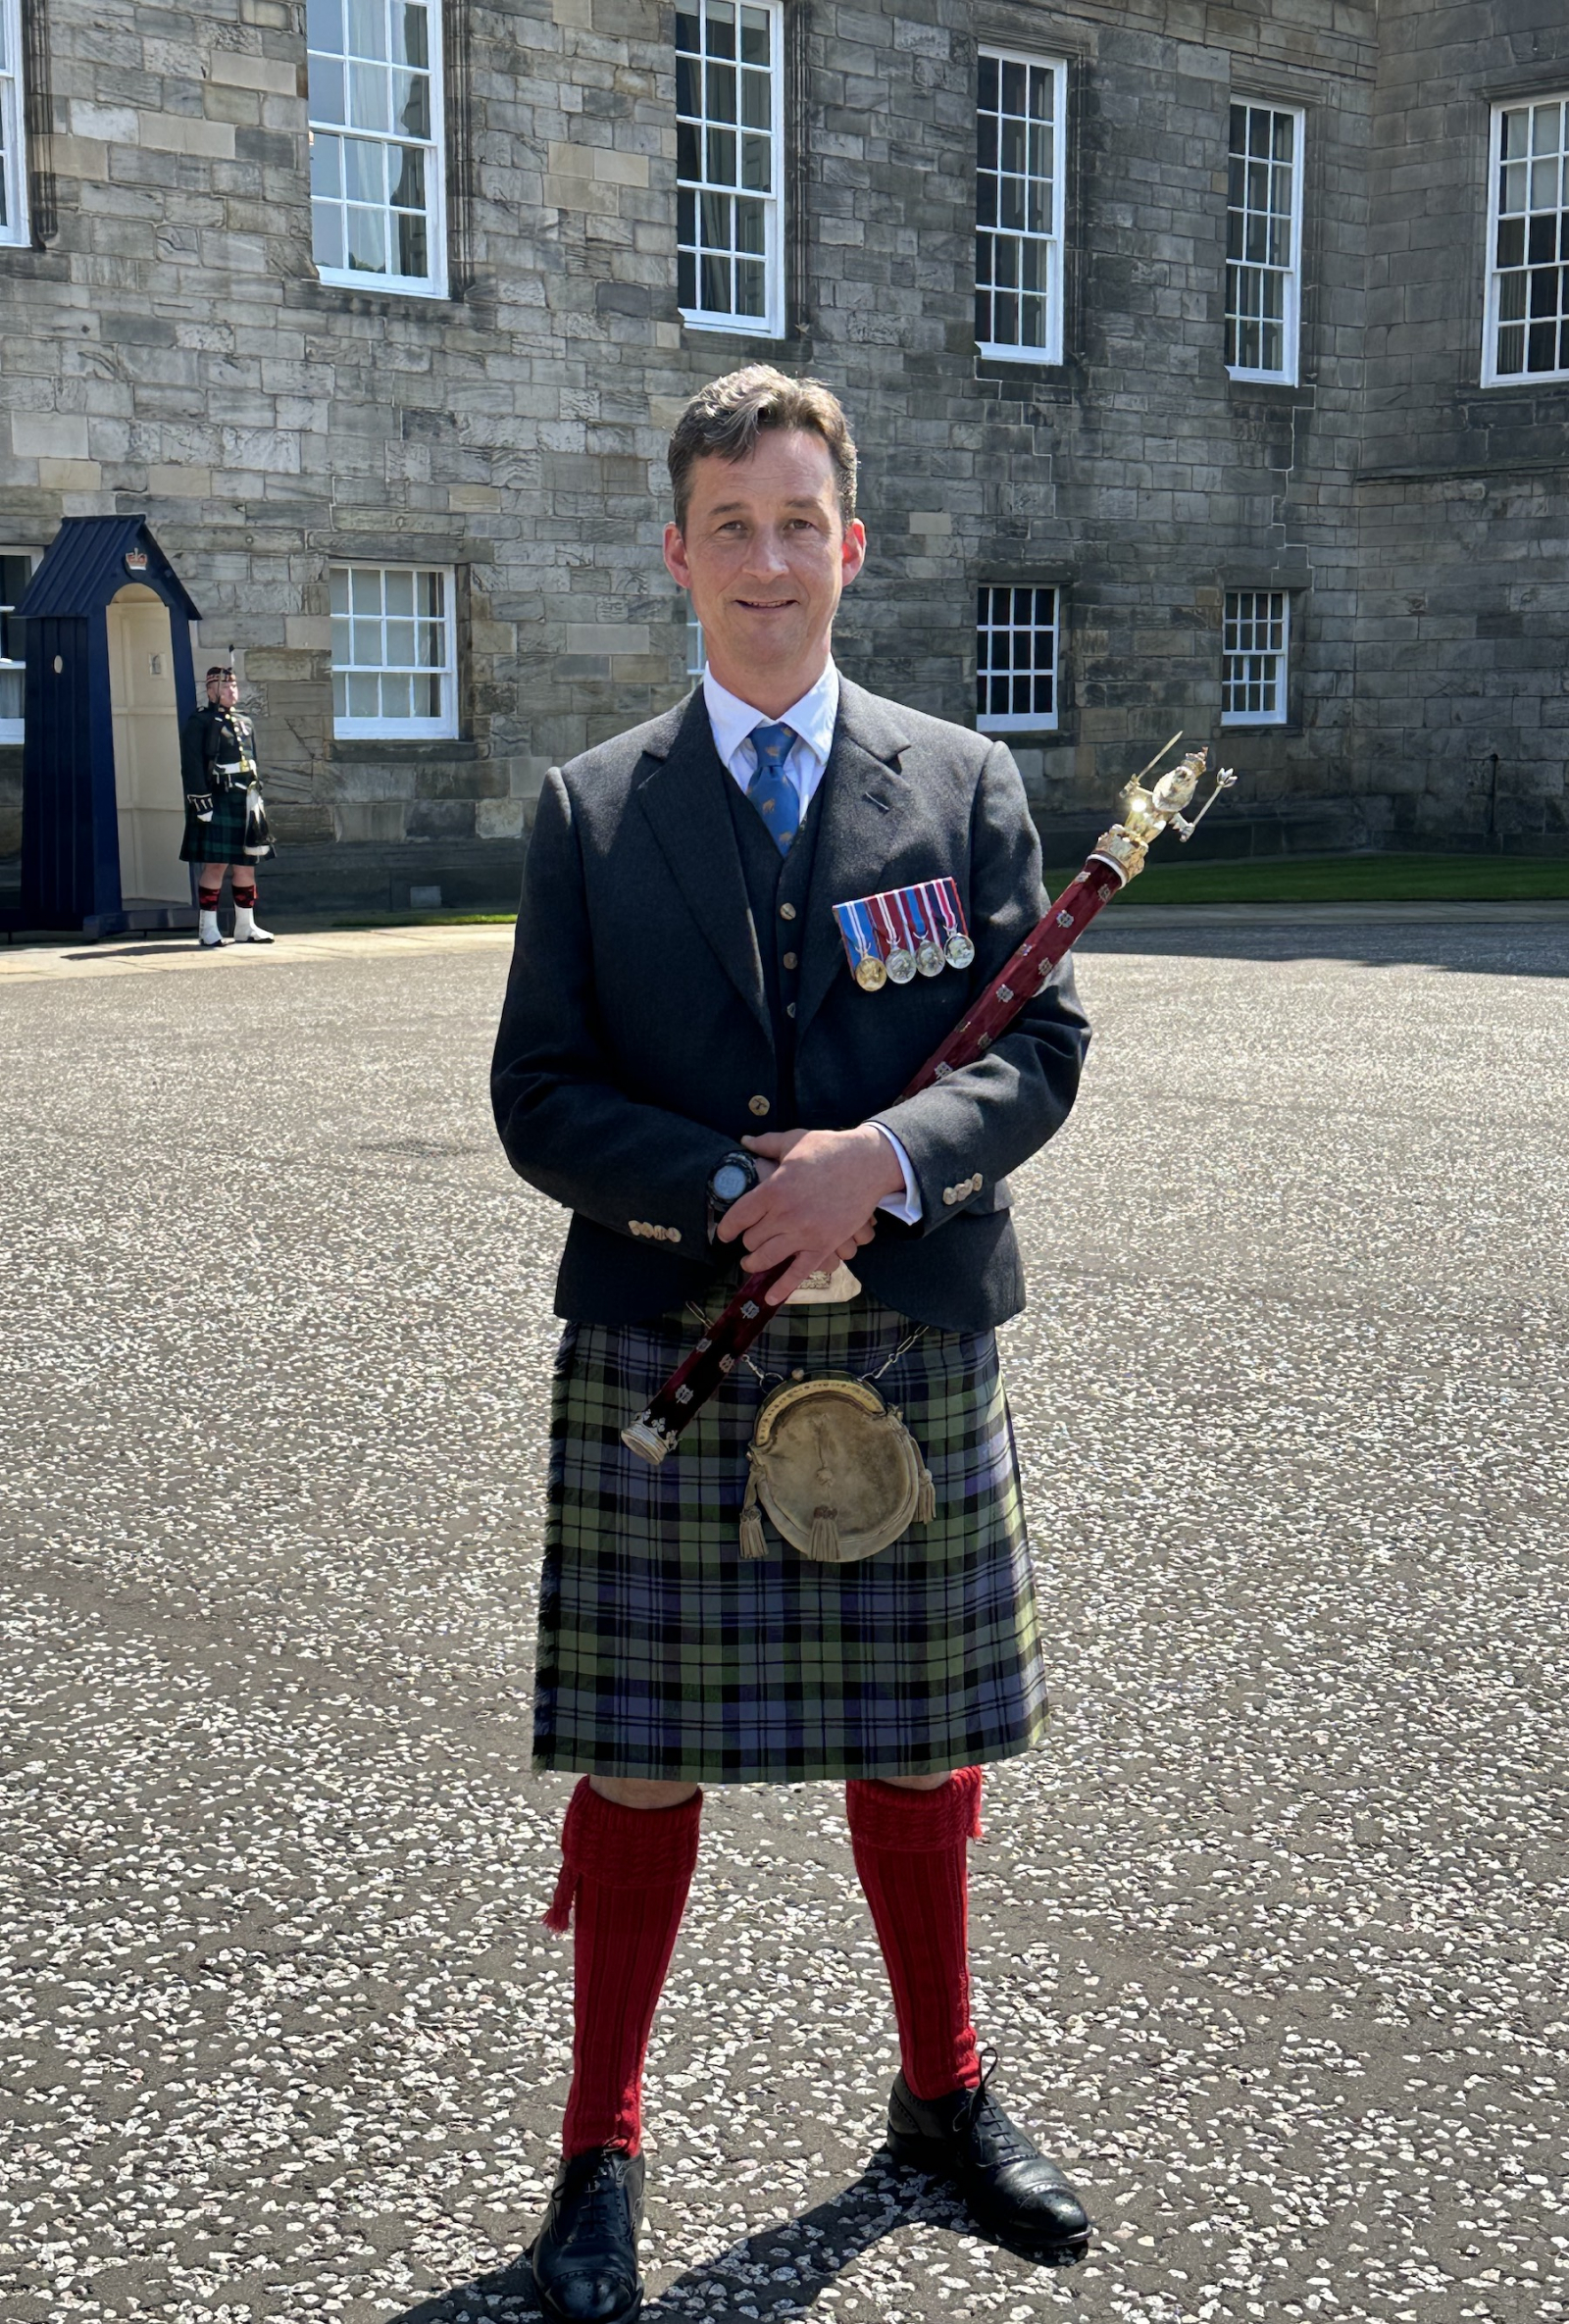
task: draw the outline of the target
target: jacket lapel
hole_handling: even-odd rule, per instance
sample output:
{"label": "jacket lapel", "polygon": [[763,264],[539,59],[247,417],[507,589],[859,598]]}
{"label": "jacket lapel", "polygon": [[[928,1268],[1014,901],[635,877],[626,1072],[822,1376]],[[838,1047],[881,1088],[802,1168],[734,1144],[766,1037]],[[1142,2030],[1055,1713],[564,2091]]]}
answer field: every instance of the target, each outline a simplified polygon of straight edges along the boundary
{"label": "jacket lapel", "polygon": [[751,920],[743,872],[724,784],[731,780],[718,755],[700,687],[669,714],[644,745],[644,754],[656,762],[635,792],[671,873],[705,939],[772,1042],[773,1036],[756,935]]}
{"label": "jacket lapel", "polygon": [[916,793],[897,763],[911,740],[893,706],[841,680],[839,713],[818,801],[823,813],[809,884],[796,1028],[797,1043],[839,974],[850,974],[832,906],[881,887],[880,870],[905,838]]}

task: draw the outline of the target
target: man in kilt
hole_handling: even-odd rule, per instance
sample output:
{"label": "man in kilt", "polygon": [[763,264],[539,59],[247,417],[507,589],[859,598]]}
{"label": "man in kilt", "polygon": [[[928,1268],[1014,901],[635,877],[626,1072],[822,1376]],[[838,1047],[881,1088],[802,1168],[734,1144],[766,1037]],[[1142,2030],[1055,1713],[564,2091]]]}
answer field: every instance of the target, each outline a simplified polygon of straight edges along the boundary
{"label": "man in kilt", "polygon": [[[1063,966],[983,1060],[902,1103],[897,1093],[1041,915],[1040,861],[1019,776],[1004,745],[871,695],[838,677],[830,647],[836,603],[866,554],[847,420],[827,388],[758,365],[720,379],[691,399],[673,435],[666,562],[701,620],[709,658],[703,683],[673,711],[549,773],[531,844],[492,1084],[498,1129],[515,1169],[573,1214],[556,1291],[565,1329],[556,1365],[536,1703],[535,1765],[577,1772],[551,1926],[575,1924],[576,2036],[560,2173],[531,2258],[544,2312],[558,2324],[619,2324],[639,2310],[640,2083],[647,2041],[695,1865],[703,1784],[843,1779],[854,1858],[888,1970],[902,2061],[888,2109],[892,2152],[958,2185],[980,2226],[1044,2262],[1078,2257],[1090,2226],[1065,2177],[1015,2129],[983,2080],[968,2001],[966,1844],[978,1833],[983,1765],[1032,1748],[1045,1720],[1038,1614],[993,1329],[1025,1303],[1005,1179],[1061,1126],[1075,1095],[1088,1031]],[[763,1557],[742,1556],[736,1537],[762,1383],[831,1374],[867,1378],[904,1414],[934,1481],[936,1516],[860,1563],[815,1563],[765,1528]],[[822,1286],[844,1295],[787,1303],[658,1468],[628,1453],[619,1435],[727,1301],[741,1272],[789,1262],[771,1298]],[[834,904],[947,878],[956,884],[976,950],[967,974],[928,974],[869,991],[849,972]]]}
{"label": "man in kilt", "polygon": [[233,668],[215,664],[206,673],[207,701],[186,720],[180,736],[181,770],[186,813],[180,859],[198,866],[199,945],[217,949],[223,942],[217,912],[226,870],[229,873],[234,909],[234,941],[270,944],[276,939],[256,924],[256,862],[273,853],[259,787],[252,722],[237,710],[237,686]]}

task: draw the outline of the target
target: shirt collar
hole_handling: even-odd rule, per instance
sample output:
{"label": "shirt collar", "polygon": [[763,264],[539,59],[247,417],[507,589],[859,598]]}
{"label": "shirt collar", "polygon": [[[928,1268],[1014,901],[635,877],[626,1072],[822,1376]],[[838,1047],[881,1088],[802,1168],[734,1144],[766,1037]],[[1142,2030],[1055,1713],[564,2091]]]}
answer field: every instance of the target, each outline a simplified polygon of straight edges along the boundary
{"label": "shirt collar", "polygon": [[[826,765],[832,746],[839,700],[839,674],[831,658],[821,679],[793,705],[783,713],[779,722],[789,726],[822,764]],[[703,675],[704,696],[719,756],[729,766],[737,749],[759,723],[769,723],[767,715],[724,688],[708,670]]]}

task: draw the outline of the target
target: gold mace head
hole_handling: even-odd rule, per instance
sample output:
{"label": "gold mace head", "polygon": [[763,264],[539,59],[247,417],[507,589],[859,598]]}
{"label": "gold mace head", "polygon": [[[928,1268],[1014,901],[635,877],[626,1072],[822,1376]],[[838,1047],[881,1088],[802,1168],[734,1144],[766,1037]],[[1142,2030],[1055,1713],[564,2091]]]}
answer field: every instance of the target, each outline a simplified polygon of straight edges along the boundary
{"label": "gold mace head", "polygon": [[1120,821],[1097,843],[1094,855],[1115,867],[1125,884],[1141,871],[1149,844],[1167,828],[1175,826],[1180,839],[1187,840],[1217,796],[1237,780],[1230,768],[1219,771],[1209,797],[1191,821],[1184,814],[1207,767],[1208,750],[1200,746],[1150,783],[1153,761],[1119,793]]}

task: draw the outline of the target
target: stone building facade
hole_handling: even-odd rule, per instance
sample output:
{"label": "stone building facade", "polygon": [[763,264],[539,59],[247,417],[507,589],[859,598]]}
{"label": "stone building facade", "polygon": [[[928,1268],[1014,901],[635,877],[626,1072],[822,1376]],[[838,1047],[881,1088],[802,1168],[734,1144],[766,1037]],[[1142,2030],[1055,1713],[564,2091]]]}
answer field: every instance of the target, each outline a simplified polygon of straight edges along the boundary
{"label": "stone building facade", "polygon": [[[1050,842],[1093,829],[1113,787],[1176,728],[1215,737],[1249,780],[1231,841],[1260,848],[1388,842],[1569,845],[1564,765],[1569,346],[1493,379],[1510,300],[1545,298],[1546,262],[1500,276],[1502,135],[1546,138],[1558,103],[1560,179],[1530,178],[1523,230],[1569,229],[1562,177],[1569,21],[1545,0],[242,0],[219,13],[165,0],[0,0],[9,223],[0,236],[0,575],[48,542],[62,514],[142,512],[203,611],[202,649],[237,649],[284,852],[276,879],[380,903],[432,880],[452,898],[507,889],[544,768],[669,701],[689,682],[686,615],[659,561],[667,425],[697,383],[756,356],[828,379],[856,421],[872,559],[844,609],[841,662],[863,683],[946,716],[977,718],[979,653]],[[978,316],[978,113],[992,111],[1027,229],[984,262],[1042,287]],[[343,106],[369,119],[387,92],[425,141],[366,209]],[[375,687],[376,652],[388,667],[436,613],[447,668]],[[0,855],[18,843],[19,754],[0,689]],[[737,69],[757,135],[723,145]],[[682,191],[695,170],[768,197]],[[1030,684],[996,677],[1003,657],[1034,660]]]}

